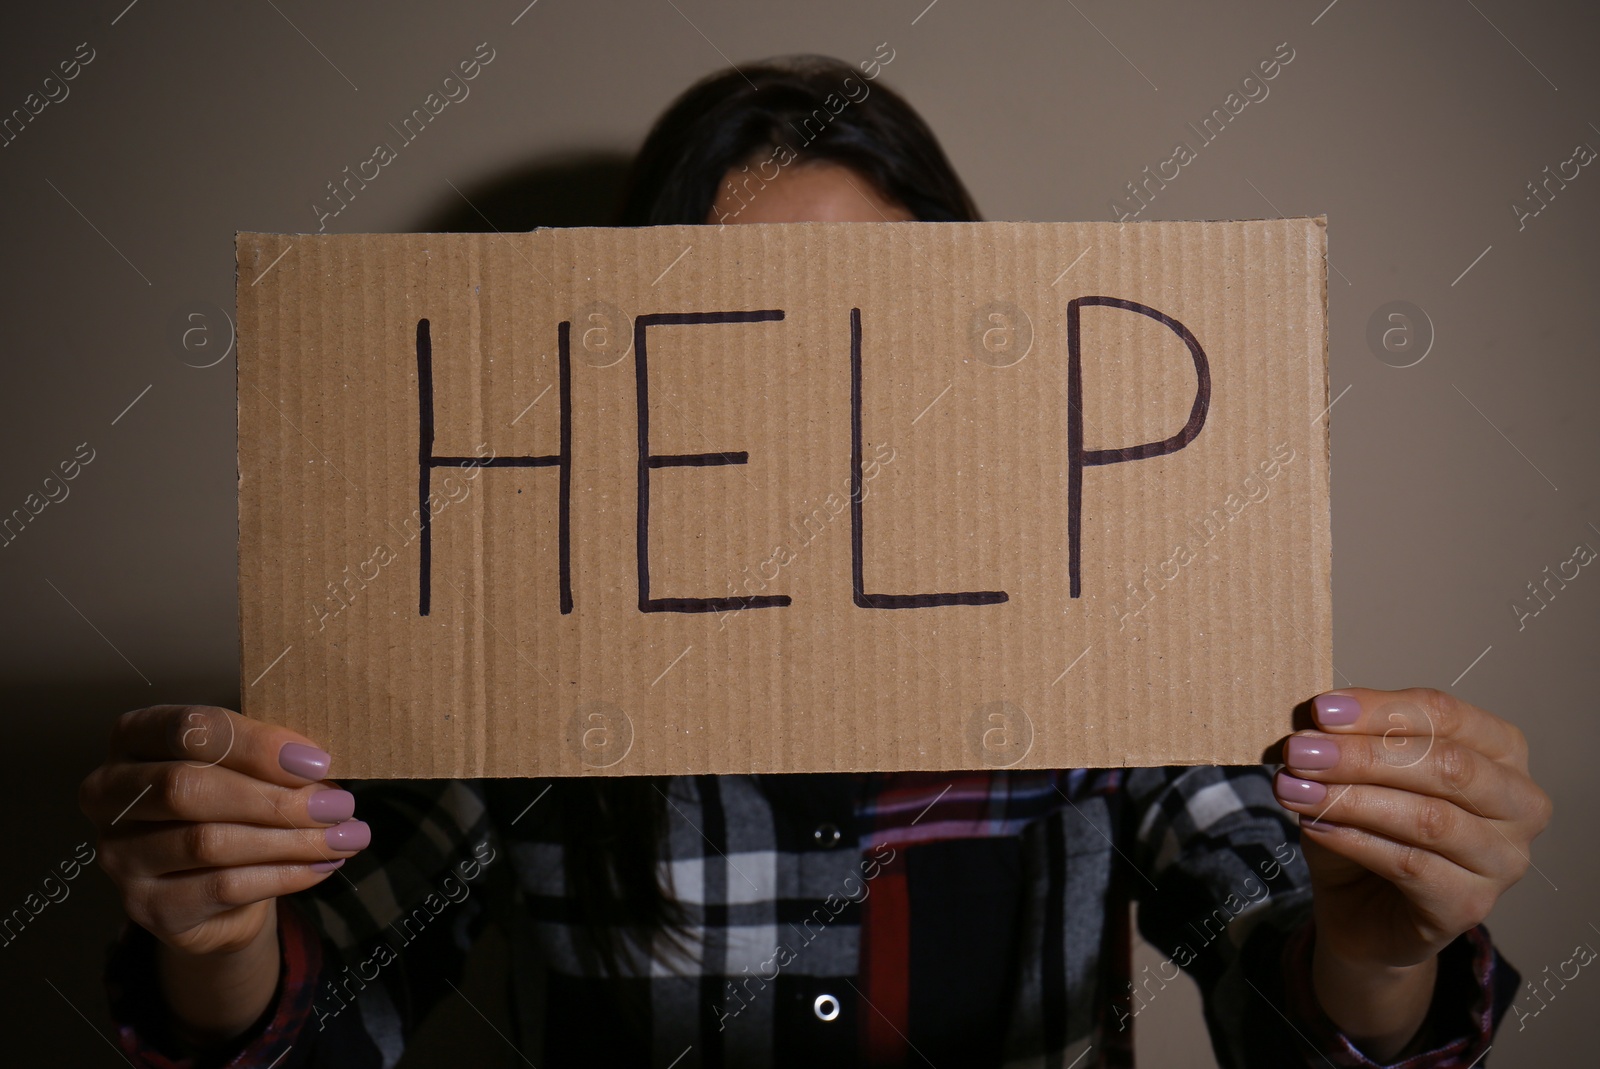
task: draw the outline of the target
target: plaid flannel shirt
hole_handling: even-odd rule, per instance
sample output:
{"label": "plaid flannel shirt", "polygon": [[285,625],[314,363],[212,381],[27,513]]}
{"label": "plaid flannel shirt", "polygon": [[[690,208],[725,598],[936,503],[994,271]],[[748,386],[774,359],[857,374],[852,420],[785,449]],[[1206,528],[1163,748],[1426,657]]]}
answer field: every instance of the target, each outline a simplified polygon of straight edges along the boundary
{"label": "plaid flannel shirt", "polygon": [[[540,805],[547,781],[408,781],[356,785],[359,815],[373,826],[373,846],[311,892],[279,905],[284,979],[262,1020],[211,1063],[239,1067],[393,1066],[418,1022],[455,991],[470,944],[490,919],[510,935],[514,1046],[533,1065],[762,1066],[824,1064],[1109,1067],[1132,1065],[1132,1027],[1141,1009],[1183,970],[1199,982],[1216,1057],[1224,1067],[1375,1066],[1320,1010],[1310,987],[1309,882],[1294,823],[1274,800],[1265,767],[675,778],[668,783],[664,877],[689,917],[681,951],[657,949],[619,979],[604,976],[567,891],[557,807]],[[1406,1069],[1464,1069],[1482,1057],[1519,981],[1478,928],[1444,951],[1434,1003]],[[132,928],[115,950],[108,976],[123,1049],[136,1064],[166,1068],[197,1063],[172,1057],[150,963],[152,937]],[[1137,902],[1139,930],[1167,959],[1131,975],[1130,902]]]}

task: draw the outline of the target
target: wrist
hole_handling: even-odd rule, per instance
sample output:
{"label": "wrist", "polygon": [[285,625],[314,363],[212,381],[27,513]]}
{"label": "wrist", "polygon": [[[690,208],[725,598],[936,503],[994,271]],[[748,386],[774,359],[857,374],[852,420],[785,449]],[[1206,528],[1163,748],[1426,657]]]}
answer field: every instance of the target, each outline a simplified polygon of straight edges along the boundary
{"label": "wrist", "polygon": [[1429,954],[1418,962],[1401,964],[1378,959],[1353,950],[1336,939],[1326,935],[1323,928],[1319,926],[1315,931],[1313,946],[1314,959],[1325,962],[1326,967],[1353,975],[1358,975],[1374,983],[1399,983],[1433,967],[1437,955]]}
{"label": "wrist", "polygon": [[1415,964],[1399,965],[1347,956],[1318,930],[1313,948],[1312,975],[1315,994],[1324,1012],[1350,1040],[1376,1060],[1388,1061],[1404,1050],[1424,1024],[1432,1000],[1438,969],[1435,955]]}
{"label": "wrist", "polygon": [[270,1005],[279,980],[281,962],[276,909],[269,909],[264,924],[249,943],[235,949],[192,952],[158,940],[156,951],[156,973],[174,1036],[189,1047],[201,1051],[223,1045],[246,1032]]}

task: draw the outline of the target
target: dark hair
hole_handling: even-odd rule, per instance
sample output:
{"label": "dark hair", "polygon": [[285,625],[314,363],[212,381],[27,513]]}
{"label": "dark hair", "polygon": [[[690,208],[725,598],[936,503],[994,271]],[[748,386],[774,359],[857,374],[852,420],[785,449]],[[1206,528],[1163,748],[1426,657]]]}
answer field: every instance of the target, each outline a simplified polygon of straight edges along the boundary
{"label": "dark hair", "polygon": [[[978,221],[978,209],[927,125],[903,98],[846,63],[827,57],[808,55],[779,58],[716,73],[691,86],[658,118],[631,166],[617,222],[625,226],[705,224],[728,172],[759,159],[783,161],[782,166],[828,161],[847,166],[921,221]],[[682,947],[686,915],[662,881],[660,844],[666,833],[668,779],[662,776],[557,780],[555,794],[563,830],[568,887],[603,968],[614,976],[658,936]],[[764,181],[759,167],[753,181]]]}
{"label": "dark hair", "polygon": [[[928,126],[903,98],[852,66],[828,56],[800,55],[773,59],[713,74],[690,87],[658,118],[630,169],[618,222],[625,226],[705,223],[728,172],[767,160],[772,166],[826,161],[844,165],[871,181],[879,193],[900,204],[919,221],[978,221],[980,212]],[[776,176],[757,165],[749,179],[758,185]]]}

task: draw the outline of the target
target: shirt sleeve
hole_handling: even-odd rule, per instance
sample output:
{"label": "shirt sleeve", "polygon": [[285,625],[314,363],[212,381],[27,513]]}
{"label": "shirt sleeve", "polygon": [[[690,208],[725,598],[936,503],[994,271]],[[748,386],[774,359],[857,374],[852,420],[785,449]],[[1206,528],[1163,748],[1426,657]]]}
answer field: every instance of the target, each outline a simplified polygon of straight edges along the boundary
{"label": "shirt sleeve", "polygon": [[488,872],[503,860],[479,787],[462,781],[410,781],[344,785],[357,795],[356,814],[372,826],[372,845],[311,891],[279,901],[280,984],[262,1018],[231,1045],[202,1059],[182,1056],[168,1026],[166,1010],[154,982],[154,937],[132,925],[114,949],[106,975],[121,1046],[135,1066],[169,1069],[274,1065],[275,1069],[319,1069],[336,1066],[394,1064],[417,1026],[462,976],[466,955],[485,921]]}
{"label": "shirt sleeve", "polygon": [[280,979],[272,1000],[260,1019],[225,1049],[201,1059],[178,1052],[183,1048],[171,1030],[169,1017],[154,982],[156,941],[150,933],[129,922],[111,953],[107,970],[107,983],[112,1017],[117,1027],[119,1047],[133,1065],[150,1069],[198,1069],[203,1066],[261,1066],[283,1057],[308,1017],[313,989],[322,967],[322,948],[319,938],[287,900],[278,900]]}
{"label": "shirt sleeve", "polygon": [[[1311,886],[1294,819],[1275,800],[1266,766],[1130,769],[1125,829],[1137,874],[1129,880],[1133,897],[1139,902],[1139,931],[1167,957],[1157,971],[1170,981],[1180,968],[1198,980],[1216,1058],[1228,1069],[1281,1069],[1285,1066],[1376,1066],[1320,1009],[1311,986]],[[1486,931],[1466,933],[1442,953],[1434,1001],[1418,1041],[1428,1048],[1392,1064],[1409,1069],[1463,1069],[1485,1050],[1519,980],[1489,943]],[[1137,1017],[1140,976],[1116,1013]]]}
{"label": "shirt sleeve", "polygon": [[1309,920],[1286,940],[1280,955],[1284,1012],[1301,1027],[1307,1037],[1338,1069],[1374,1069],[1383,1065],[1401,1069],[1461,1069],[1478,1064],[1492,1043],[1493,1036],[1518,987],[1520,976],[1497,952],[1486,929],[1481,925],[1461,935],[1440,953],[1434,996],[1424,1023],[1415,1040],[1392,1062],[1382,1064],[1366,1056],[1320,1008],[1310,979],[1315,924]]}

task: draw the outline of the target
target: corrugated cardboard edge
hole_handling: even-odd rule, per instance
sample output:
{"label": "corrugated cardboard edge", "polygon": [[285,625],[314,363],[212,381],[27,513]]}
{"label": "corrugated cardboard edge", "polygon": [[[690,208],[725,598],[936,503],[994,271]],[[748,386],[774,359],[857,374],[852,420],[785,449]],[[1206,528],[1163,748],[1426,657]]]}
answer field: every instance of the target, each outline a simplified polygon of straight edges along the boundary
{"label": "corrugated cardboard edge", "polygon": [[242,526],[242,510],[243,478],[242,455],[243,442],[239,433],[242,404],[241,390],[243,373],[239,350],[245,342],[239,327],[240,317],[239,287],[241,275],[239,262],[241,238],[251,233],[247,231],[235,231],[232,244],[234,273],[233,288],[234,303],[233,314],[236,347],[234,355],[235,441],[235,490],[234,515],[235,522],[236,608],[237,644],[239,667],[239,690],[238,709],[244,711],[246,683],[244,677],[246,666],[245,634],[244,545]]}
{"label": "corrugated cardboard edge", "polygon": [[1324,499],[1327,503],[1326,529],[1328,533],[1328,581],[1329,648],[1325,653],[1329,660],[1328,670],[1323,680],[1328,687],[1334,686],[1332,648],[1333,638],[1334,558],[1332,504],[1332,474],[1331,425],[1333,419],[1331,389],[1331,350],[1330,346],[1331,316],[1329,312],[1328,267],[1328,218],[1325,213],[1310,218],[1320,227],[1322,250],[1321,301],[1323,312],[1323,346],[1324,400],[1328,405],[1325,411],[1323,423],[1324,469],[1326,482]]}

